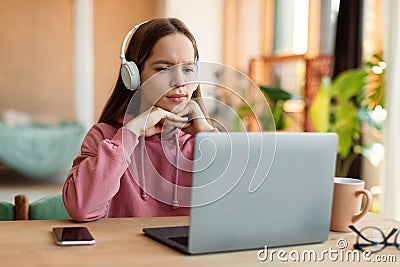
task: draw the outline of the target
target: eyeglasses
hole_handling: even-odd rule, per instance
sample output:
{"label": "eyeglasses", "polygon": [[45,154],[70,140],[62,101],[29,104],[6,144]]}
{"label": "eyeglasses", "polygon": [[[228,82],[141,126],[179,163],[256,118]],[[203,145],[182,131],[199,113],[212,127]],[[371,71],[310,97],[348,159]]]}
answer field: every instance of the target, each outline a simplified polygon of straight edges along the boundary
{"label": "eyeglasses", "polygon": [[[358,230],[355,226],[351,225],[348,227],[358,234],[356,244],[354,244],[354,248],[359,250],[364,251],[368,250],[374,253],[381,251],[387,246],[394,246],[400,250],[400,237],[399,232],[396,231],[399,229],[393,228],[391,231],[386,237],[382,230],[376,227],[366,227]],[[393,236],[396,232],[394,243],[388,243],[389,238]]]}

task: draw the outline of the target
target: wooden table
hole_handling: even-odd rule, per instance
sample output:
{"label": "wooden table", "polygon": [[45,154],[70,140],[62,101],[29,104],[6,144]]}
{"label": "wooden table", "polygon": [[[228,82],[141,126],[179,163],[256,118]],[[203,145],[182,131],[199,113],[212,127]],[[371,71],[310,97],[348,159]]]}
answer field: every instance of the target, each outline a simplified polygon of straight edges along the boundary
{"label": "wooden table", "polygon": [[[27,266],[66,266],[70,267],[87,266],[182,266],[273,266],[280,265],[293,266],[310,265],[363,266],[381,266],[385,265],[396,266],[392,263],[367,263],[361,259],[361,262],[330,260],[327,254],[322,262],[312,262],[308,260],[297,262],[290,260],[283,262],[276,257],[280,249],[286,252],[286,259],[290,253],[300,252],[300,254],[306,250],[314,250],[318,256],[324,250],[334,249],[339,251],[337,241],[342,238],[348,243],[348,247],[342,251],[351,250],[356,238],[354,233],[343,233],[331,232],[328,240],[321,244],[276,248],[269,249],[268,253],[273,249],[277,250],[273,260],[260,261],[257,255],[259,250],[253,250],[192,256],[184,255],[145,236],[142,232],[143,227],[182,225],[187,225],[189,217],[164,217],[162,218],[132,218],[102,219],[94,222],[79,224],[88,227],[96,239],[96,244],[88,246],[75,246],[65,247],[56,245],[51,234],[52,227],[78,225],[71,221],[18,221],[0,222],[0,266],[9,267],[16,266],[20,267]],[[357,227],[374,225],[379,227],[387,234],[394,227],[400,227],[400,222],[371,213],[358,223]],[[396,262],[400,261],[400,251],[393,247],[389,247],[378,254],[372,254],[370,258],[375,260],[377,255],[386,257],[392,255],[396,258]]]}

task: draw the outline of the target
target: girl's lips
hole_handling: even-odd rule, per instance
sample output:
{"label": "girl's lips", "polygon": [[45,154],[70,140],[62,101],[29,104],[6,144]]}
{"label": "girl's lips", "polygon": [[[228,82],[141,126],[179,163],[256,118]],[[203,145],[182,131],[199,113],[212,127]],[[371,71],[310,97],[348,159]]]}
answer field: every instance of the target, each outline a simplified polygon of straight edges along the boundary
{"label": "girl's lips", "polygon": [[185,101],[187,100],[187,96],[184,94],[173,94],[175,95],[170,95],[166,97],[175,102],[176,102],[180,103]]}

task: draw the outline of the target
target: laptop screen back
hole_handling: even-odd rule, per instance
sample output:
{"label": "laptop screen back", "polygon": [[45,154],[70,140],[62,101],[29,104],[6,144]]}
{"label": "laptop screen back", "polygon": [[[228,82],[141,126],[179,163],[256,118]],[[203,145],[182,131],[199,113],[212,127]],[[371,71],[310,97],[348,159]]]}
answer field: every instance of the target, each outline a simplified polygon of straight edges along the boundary
{"label": "laptop screen back", "polygon": [[189,253],[200,253],[246,249],[292,245],[323,242],[328,238],[337,146],[337,135],[333,133],[199,133],[196,137],[194,155],[191,208],[189,235]]}

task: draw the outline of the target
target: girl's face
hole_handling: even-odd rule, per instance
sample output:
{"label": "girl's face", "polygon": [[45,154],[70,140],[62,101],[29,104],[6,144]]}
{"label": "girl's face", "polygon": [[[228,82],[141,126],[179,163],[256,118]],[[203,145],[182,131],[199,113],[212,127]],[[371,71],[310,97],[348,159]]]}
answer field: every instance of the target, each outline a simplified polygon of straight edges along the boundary
{"label": "girl's face", "polygon": [[191,99],[193,92],[196,88],[197,84],[192,83],[196,78],[196,66],[194,61],[195,53],[192,43],[184,34],[177,33],[168,35],[163,37],[157,41],[153,48],[150,56],[145,63],[141,75],[141,112],[153,106],[159,107],[168,111],[172,111],[176,106]]}

